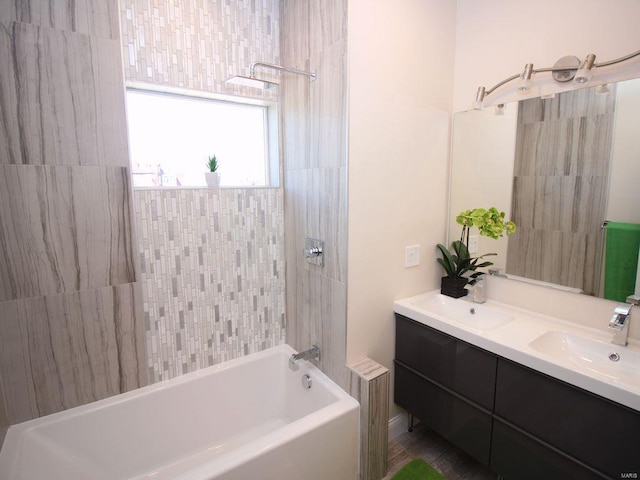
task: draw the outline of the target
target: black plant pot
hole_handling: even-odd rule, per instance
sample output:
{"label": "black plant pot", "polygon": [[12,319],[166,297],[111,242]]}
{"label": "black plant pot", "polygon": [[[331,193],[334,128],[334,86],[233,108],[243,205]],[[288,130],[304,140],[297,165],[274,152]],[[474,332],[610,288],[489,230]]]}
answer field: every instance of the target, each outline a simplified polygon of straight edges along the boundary
{"label": "black plant pot", "polygon": [[452,278],[450,277],[446,276],[441,278],[441,294],[449,296],[455,298],[459,298],[468,295],[468,289],[464,288],[468,281],[468,279],[463,277]]}

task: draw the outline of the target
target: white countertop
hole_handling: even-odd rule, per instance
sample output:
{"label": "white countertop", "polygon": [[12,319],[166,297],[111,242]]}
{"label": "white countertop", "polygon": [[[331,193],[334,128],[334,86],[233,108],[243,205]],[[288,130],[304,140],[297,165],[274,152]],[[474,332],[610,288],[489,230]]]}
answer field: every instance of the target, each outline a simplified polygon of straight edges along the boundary
{"label": "white countertop", "polygon": [[[529,344],[548,332],[561,332],[598,342],[598,346],[619,354],[622,359],[632,358],[636,362],[640,357],[640,345],[631,339],[626,347],[611,344],[613,331],[609,334],[601,331],[490,300],[483,304],[474,304],[468,296],[458,299],[441,296],[438,290],[393,302],[395,312],[493,353],[631,408],[640,412],[640,364],[625,364],[624,370],[616,371],[616,364],[604,364],[604,369],[583,359],[576,361],[566,356],[540,352]],[[447,315],[445,311],[468,312],[473,308],[481,318],[513,316],[512,320],[500,326],[478,327],[469,321],[463,322],[455,321],[456,314]],[[602,318],[603,325],[608,324],[609,318]],[[435,308],[429,307],[430,301]]]}

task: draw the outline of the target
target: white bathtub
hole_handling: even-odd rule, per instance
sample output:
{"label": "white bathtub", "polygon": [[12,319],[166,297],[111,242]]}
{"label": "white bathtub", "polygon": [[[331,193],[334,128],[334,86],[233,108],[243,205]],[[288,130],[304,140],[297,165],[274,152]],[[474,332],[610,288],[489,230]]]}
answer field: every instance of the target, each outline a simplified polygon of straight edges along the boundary
{"label": "white bathtub", "polygon": [[[59,480],[170,479],[193,480],[216,479],[313,479],[351,480],[357,478],[359,404],[308,362],[300,362],[300,369],[294,372],[288,366],[288,358],[295,350],[285,345],[211,367],[161,383],[10,427],[0,457],[0,479],[5,480]],[[302,386],[302,375],[310,375],[312,382],[310,390]]]}

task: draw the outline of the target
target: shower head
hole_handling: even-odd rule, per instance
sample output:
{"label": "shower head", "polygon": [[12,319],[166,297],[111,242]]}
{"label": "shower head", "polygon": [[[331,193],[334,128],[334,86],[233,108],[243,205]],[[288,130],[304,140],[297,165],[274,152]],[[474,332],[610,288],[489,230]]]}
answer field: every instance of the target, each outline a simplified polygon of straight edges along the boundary
{"label": "shower head", "polygon": [[316,79],[316,73],[304,71],[292,68],[285,67],[278,65],[260,62],[253,62],[250,67],[250,76],[235,76],[231,77],[224,82],[234,84],[245,86],[262,89],[267,89],[273,86],[280,85],[276,82],[255,78],[255,68],[265,68],[275,70],[279,72],[286,72],[309,77],[312,81]]}
{"label": "shower head", "polygon": [[234,76],[229,78],[225,81],[226,83],[249,87],[261,89],[268,89],[274,86],[278,86],[278,83],[270,81],[264,80],[259,79],[254,77],[240,76]]}

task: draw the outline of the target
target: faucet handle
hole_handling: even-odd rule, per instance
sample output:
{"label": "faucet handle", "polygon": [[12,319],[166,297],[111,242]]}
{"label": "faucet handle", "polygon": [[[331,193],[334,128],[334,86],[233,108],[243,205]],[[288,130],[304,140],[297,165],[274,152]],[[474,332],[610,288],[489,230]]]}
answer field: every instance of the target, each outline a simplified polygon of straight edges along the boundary
{"label": "faucet handle", "polygon": [[617,330],[621,330],[624,326],[628,317],[626,315],[620,314],[614,314],[611,319],[609,323],[609,328],[612,328]]}
{"label": "faucet handle", "polygon": [[633,294],[635,295],[630,295],[626,298],[626,302],[629,304],[636,305],[640,305],[640,295],[637,295]]}

